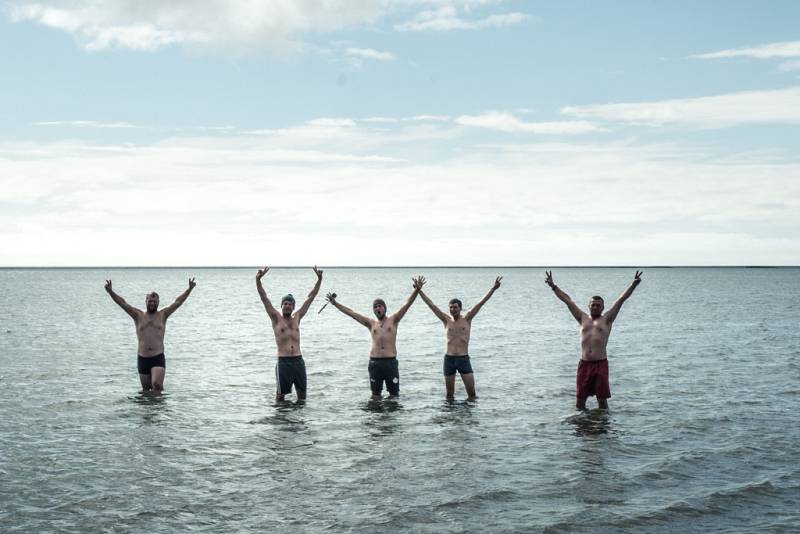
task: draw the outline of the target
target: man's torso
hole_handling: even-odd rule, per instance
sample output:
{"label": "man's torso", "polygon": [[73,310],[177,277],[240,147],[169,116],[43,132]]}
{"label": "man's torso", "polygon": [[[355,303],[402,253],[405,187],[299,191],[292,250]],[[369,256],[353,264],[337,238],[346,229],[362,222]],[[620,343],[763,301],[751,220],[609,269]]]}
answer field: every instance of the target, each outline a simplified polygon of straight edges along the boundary
{"label": "man's torso", "polygon": [[607,355],[606,349],[611,329],[611,323],[604,317],[593,318],[587,314],[584,314],[581,321],[580,331],[581,341],[581,360],[592,361],[606,359]]}
{"label": "man's torso", "polygon": [[382,321],[373,320],[370,329],[372,344],[370,357],[375,358],[389,358],[397,356],[396,343],[396,339],[397,329],[393,317],[387,317]]}
{"label": "man's torso", "polygon": [[281,314],[273,325],[274,332],[277,348],[277,353],[279,357],[290,356],[297,356],[301,354],[300,347],[299,317],[293,316],[287,319]]}
{"label": "man's torso", "polygon": [[454,356],[461,356],[469,354],[468,346],[470,338],[471,324],[464,316],[460,316],[457,321],[449,317],[445,327],[447,349],[446,354]]}
{"label": "man's torso", "polygon": [[135,322],[138,342],[138,355],[145,357],[151,357],[164,353],[164,339],[166,320],[162,311],[158,311],[154,313],[140,312]]}

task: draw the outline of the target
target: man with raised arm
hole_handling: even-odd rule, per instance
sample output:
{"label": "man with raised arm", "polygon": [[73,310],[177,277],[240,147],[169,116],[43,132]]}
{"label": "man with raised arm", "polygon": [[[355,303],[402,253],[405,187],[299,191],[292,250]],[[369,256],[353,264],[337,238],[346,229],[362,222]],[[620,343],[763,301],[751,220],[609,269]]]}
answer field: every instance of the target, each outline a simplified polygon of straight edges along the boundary
{"label": "man with raised arm", "polygon": [[603,314],[604,302],[601,296],[593,296],[589,303],[589,315],[582,311],[565,292],[560,289],[553,281],[552,272],[546,272],[546,283],[560,300],[566,304],[569,310],[580,325],[581,353],[576,375],[576,409],[585,410],[586,398],[596,395],[600,409],[608,409],[607,399],[611,396],[608,377],[607,344],[612,326],[623,304],[632,294],[641,281],[642,272],[637,270],[634,279],[627,289],[622,293],[607,312]]}
{"label": "man with raised arm", "polygon": [[462,304],[459,299],[454,298],[449,301],[450,317],[437,307],[421,289],[427,281],[420,275],[415,286],[419,291],[420,296],[423,300],[444,325],[446,337],[446,352],[444,358],[443,368],[446,390],[446,400],[453,400],[456,371],[460,372],[469,400],[477,399],[473,370],[471,366],[468,347],[470,338],[471,322],[478,312],[500,286],[502,277],[497,277],[492,287],[481,300],[477,303],[465,314],[461,316]]}
{"label": "man with raised arm", "polygon": [[143,390],[161,392],[164,386],[165,372],[164,338],[167,319],[184,303],[193,289],[196,285],[195,278],[190,278],[188,282],[188,288],[170,305],[158,311],[159,295],[153,291],[145,296],[146,312],[138,309],[127,303],[123,298],[112,290],[112,280],[106,280],[105,289],[114,301],[134,320],[138,341],[138,353],[137,364],[140,380]]}
{"label": "man with raised arm", "polygon": [[386,304],[383,299],[377,298],[373,301],[373,312],[377,320],[370,319],[337,302],[335,294],[329,292],[326,296],[326,300],[339,310],[369,329],[371,337],[370,359],[368,369],[373,400],[380,400],[384,381],[390,398],[399,397],[399,372],[396,343],[398,325],[416,298],[419,292],[418,285],[420,280],[416,278],[412,279],[414,289],[405,303],[392,315],[386,316]]}
{"label": "man with raised arm", "polygon": [[269,272],[269,267],[265,267],[257,272],[256,279],[257,290],[268,315],[271,321],[277,347],[278,362],[276,364],[276,401],[283,401],[286,394],[290,394],[293,384],[298,402],[306,399],[307,383],[306,369],[300,348],[300,322],[309,309],[321,286],[323,271],[314,266],[313,270],[317,277],[317,281],[300,308],[295,312],[295,299],[290,293],[281,298],[280,312],[276,310],[267,296],[261,280]]}

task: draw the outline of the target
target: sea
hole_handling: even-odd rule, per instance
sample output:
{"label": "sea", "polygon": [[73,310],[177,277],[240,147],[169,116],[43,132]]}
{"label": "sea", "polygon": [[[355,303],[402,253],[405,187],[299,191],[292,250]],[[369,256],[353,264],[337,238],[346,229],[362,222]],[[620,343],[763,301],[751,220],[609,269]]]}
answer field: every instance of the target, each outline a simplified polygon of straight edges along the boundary
{"label": "sea", "polygon": [[[272,329],[255,287],[256,268],[0,269],[0,532],[318,532],[800,532],[800,268],[644,268],[643,281],[618,314],[608,345],[612,396],[605,412],[590,398],[585,413],[575,410],[575,372],[579,354],[578,324],[545,284],[545,268],[324,268],[322,289],[301,324],[301,346],[308,372],[308,401],[275,403],[275,347]],[[338,301],[369,317],[373,298],[383,297],[392,313],[408,298],[416,275],[427,276],[426,293],[445,311],[450,297],[460,298],[468,310],[503,276],[502,285],[473,320],[470,352],[479,399],[469,402],[458,378],[454,403],[445,401],[442,368],[445,341],[442,325],[419,298],[398,326],[400,400],[370,401],[367,369],[370,344],[368,330],[330,305],[320,313],[326,292],[337,292]],[[141,392],[136,367],[136,340],[133,322],[105,293],[105,279],[130,303],[143,309],[145,293],[157,291],[164,307],[183,291],[194,276],[198,286],[167,323],[165,393]],[[629,285],[636,270],[632,268],[552,268],[555,282],[584,308],[595,293],[610,303]],[[316,282],[311,268],[272,268],[263,282],[273,300],[292,292],[301,303]]]}

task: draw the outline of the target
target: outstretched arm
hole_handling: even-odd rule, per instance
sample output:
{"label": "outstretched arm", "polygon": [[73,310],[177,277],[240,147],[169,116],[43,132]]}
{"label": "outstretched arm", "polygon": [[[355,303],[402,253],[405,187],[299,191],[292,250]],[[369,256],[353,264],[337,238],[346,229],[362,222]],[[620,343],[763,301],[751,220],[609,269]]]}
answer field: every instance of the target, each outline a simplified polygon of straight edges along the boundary
{"label": "outstretched arm", "polygon": [[414,289],[405,303],[394,313],[392,317],[395,324],[399,323],[407,312],[419,293],[423,284],[425,283],[423,276],[412,279],[412,285]]}
{"label": "outstretched arm", "polygon": [[256,277],[256,283],[258,292],[268,315],[273,323],[277,322],[279,314],[270,301],[263,287],[261,280],[263,277],[269,271],[269,267],[265,267],[258,271]]}
{"label": "outstretched arm", "polygon": [[196,285],[195,279],[190,277],[188,284],[188,288],[180,295],[176,299],[172,304],[164,308],[165,318],[167,318],[173,313],[185,302],[189,295]]}
{"label": "outstretched arm", "polygon": [[413,287],[419,291],[419,295],[437,317],[446,325],[448,318],[446,314],[432,302],[428,296],[422,291],[422,286],[427,282],[424,276],[419,276]]}
{"label": "outstretched arm", "polygon": [[502,277],[498,276],[495,281],[494,285],[492,287],[483,298],[470,309],[465,315],[466,321],[471,321],[478,312],[500,286],[501,284]]}
{"label": "outstretched arm", "polygon": [[584,314],[584,313],[572,300],[569,296],[556,285],[554,283],[552,277],[552,272],[546,272],[546,277],[545,281],[559,299],[566,304],[573,317],[580,323]]}
{"label": "outstretched arm", "polygon": [[112,286],[112,280],[106,280],[105,288],[108,293],[114,302],[118,304],[127,314],[135,320],[137,320],[138,316],[138,309],[129,304],[120,296],[113,291]]}
{"label": "outstretched arm", "polygon": [[315,266],[313,269],[317,277],[315,285],[300,308],[297,312],[298,318],[301,319],[307,312],[310,306],[317,295],[320,289],[322,280],[322,275],[323,271],[319,269]]}
{"label": "outstretched arm", "polygon": [[632,294],[636,288],[641,282],[641,275],[644,273],[637,270],[634,279],[628,287],[618,298],[604,315],[609,323],[614,321],[620,310],[622,305]]}
{"label": "outstretched arm", "polygon": [[337,302],[335,294],[329,292],[326,296],[326,300],[333,305],[333,306],[346,315],[352,318],[367,328],[371,328],[372,325],[371,320],[366,317],[361,315],[349,308]]}

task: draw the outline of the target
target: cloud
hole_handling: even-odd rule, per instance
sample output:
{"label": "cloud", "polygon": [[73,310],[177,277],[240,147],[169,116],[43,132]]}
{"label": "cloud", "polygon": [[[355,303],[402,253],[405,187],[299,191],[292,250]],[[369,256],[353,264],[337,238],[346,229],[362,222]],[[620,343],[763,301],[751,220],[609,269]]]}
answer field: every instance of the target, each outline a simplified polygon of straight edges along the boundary
{"label": "cloud", "polygon": [[475,116],[463,115],[456,118],[455,123],[460,125],[484,128],[506,132],[519,133],[550,134],[580,134],[607,131],[587,121],[532,122],[524,122],[509,113],[497,112],[490,112]]}
{"label": "cloud", "polygon": [[739,57],[746,57],[760,59],[787,58],[800,57],[800,41],[791,41],[787,42],[779,42],[749,47],[722,50],[716,52],[693,55],[689,57],[699,59],[713,59]]}
{"label": "cloud", "polygon": [[495,28],[519,24],[531,19],[529,15],[517,12],[501,14],[493,14],[481,19],[469,18],[462,16],[454,5],[445,5],[436,9],[424,10],[416,14],[413,19],[394,26],[395,30],[403,32],[440,31],[465,30],[475,30],[487,28]]}
{"label": "cloud", "polygon": [[238,50],[265,47],[277,49],[294,48],[293,35],[304,32],[326,32],[374,22],[386,12],[386,2],[373,2],[365,0],[275,0],[268,2],[254,2],[247,0],[207,0],[168,2],[142,2],[135,0],[119,0],[112,2],[97,2],[90,0],[75,0],[69,3],[41,2],[11,2],[7,8],[11,20],[15,22],[31,21],[72,34],[85,50],[94,51],[121,48],[143,51],[154,51],[170,45],[180,45],[196,48],[200,47],[227,48]]}
{"label": "cloud", "polygon": [[60,127],[64,126],[68,127],[83,128],[114,129],[131,129],[142,128],[141,126],[137,126],[127,122],[120,122],[104,123],[95,121],[79,120],[74,121],[44,121],[31,123],[35,126],[55,126]]}
{"label": "cloud", "polygon": [[666,100],[653,102],[609,104],[565,107],[560,111],[564,114],[588,120],[602,120],[654,126],[673,124],[699,128],[721,128],[744,124],[772,123],[777,124],[800,124],[800,86],[778,90],[751,91],[696,98]]}
{"label": "cloud", "polygon": [[382,61],[392,61],[396,59],[394,55],[388,52],[382,52],[374,49],[366,48],[346,48],[344,52],[346,56],[355,58]]}
{"label": "cloud", "polygon": [[787,72],[790,71],[800,70],[800,60],[793,60],[791,61],[786,61],[781,63],[778,67],[779,70]]}
{"label": "cloud", "polygon": [[[24,0],[10,0],[4,9],[12,22],[31,22],[71,34],[85,51],[97,52],[116,48],[151,52],[175,45],[194,50],[224,50],[238,53],[263,48],[278,52],[303,52],[315,47],[298,41],[300,35],[329,32],[376,24],[385,18],[423,8],[411,21],[395,26],[398,31],[414,31],[491,28],[519,24],[531,18],[523,13],[494,13],[475,18],[475,10],[499,2],[490,0],[275,0],[256,2],[249,0],[205,0],[161,2],[130,0],[103,2],[87,0],[29,2]],[[396,58],[391,53],[365,48],[349,48],[346,57],[368,60],[388,61]]]}
{"label": "cloud", "polygon": [[[800,163],[750,157],[745,162],[713,161],[694,147],[637,145],[630,142],[461,145],[452,135],[464,130],[455,121],[443,123],[400,122],[383,131],[350,118],[319,118],[259,136],[222,134],[188,138],[172,137],[146,145],[113,146],[79,142],[0,143],[0,265],[220,264],[257,264],[264,250],[281,249],[287,263],[356,264],[449,264],[454,256],[465,264],[796,263],[800,257],[800,239],[795,235],[800,219]],[[152,254],[145,258],[137,254],[149,239]],[[434,157],[419,157],[428,149]]]}

